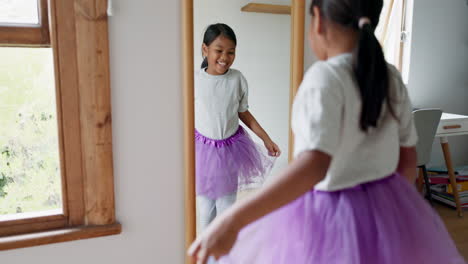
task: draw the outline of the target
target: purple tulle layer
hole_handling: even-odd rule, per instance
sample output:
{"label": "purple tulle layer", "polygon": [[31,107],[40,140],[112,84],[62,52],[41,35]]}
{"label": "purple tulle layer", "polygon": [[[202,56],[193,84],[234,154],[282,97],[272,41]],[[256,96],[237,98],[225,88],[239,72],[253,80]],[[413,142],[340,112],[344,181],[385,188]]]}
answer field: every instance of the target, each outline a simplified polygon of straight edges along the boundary
{"label": "purple tulle layer", "polygon": [[257,264],[273,263],[278,264],[410,264],[418,263],[431,264],[462,264],[466,261],[460,256],[441,219],[416,190],[402,176],[395,174],[384,179],[359,185],[353,188],[332,192],[312,190],[291,203],[258,220],[242,230],[232,251],[220,260],[220,264],[238,264],[242,263]]}
{"label": "purple tulle layer", "polygon": [[196,131],[195,136],[196,160],[196,191],[197,195],[202,195],[214,199],[230,194],[250,184],[261,182],[273,165],[272,159],[258,146],[253,141],[241,126],[236,133],[227,139],[220,140],[216,140],[208,138]]}

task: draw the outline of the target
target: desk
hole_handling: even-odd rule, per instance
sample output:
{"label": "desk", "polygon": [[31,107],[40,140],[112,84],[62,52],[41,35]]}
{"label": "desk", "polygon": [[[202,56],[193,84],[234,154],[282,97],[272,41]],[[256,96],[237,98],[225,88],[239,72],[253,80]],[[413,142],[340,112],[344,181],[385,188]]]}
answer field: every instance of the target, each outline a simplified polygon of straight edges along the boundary
{"label": "desk", "polygon": [[451,185],[454,191],[454,196],[458,215],[461,217],[463,216],[459,193],[456,187],[456,180],[448,142],[448,137],[453,136],[468,135],[468,116],[452,114],[448,113],[443,113],[440,120],[436,134],[436,137],[439,137],[442,148],[445,161],[448,172]]}

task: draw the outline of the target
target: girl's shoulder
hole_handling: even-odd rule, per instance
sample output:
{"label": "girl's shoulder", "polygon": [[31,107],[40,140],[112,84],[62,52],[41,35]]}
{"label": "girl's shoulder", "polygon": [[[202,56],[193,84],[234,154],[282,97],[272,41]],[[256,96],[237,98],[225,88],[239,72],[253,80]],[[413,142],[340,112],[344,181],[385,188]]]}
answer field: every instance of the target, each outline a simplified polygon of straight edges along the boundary
{"label": "girl's shoulder", "polygon": [[234,68],[230,68],[229,70],[229,74],[234,77],[240,77],[244,78],[244,76],[240,70]]}
{"label": "girl's shoulder", "polygon": [[408,93],[406,85],[404,83],[400,72],[394,65],[387,63],[388,71],[388,76],[390,87],[390,95],[393,100],[399,102],[397,101],[402,101],[406,100],[406,97],[408,97]]}
{"label": "girl's shoulder", "polygon": [[202,68],[195,68],[194,73],[195,78],[200,78],[203,73],[204,69]]}
{"label": "girl's shoulder", "polygon": [[330,77],[331,70],[329,64],[328,66],[326,61],[317,61],[311,65],[306,71],[305,76],[304,74],[304,79],[314,77],[319,78],[326,77]]}
{"label": "girl's shoulder", "polygon": [[235,69],[230,67],[228,75],[229,73],[228,79],[237,83],[238,82],[240,82],[242,87],[247,86],[247,81],[245,77],[240,70]]}
{"label": "girl's shoulder", "polygon": [[315,87],[317,88],[336,87],[339,82],[339,70],[336,65],[334,65],[327,61],[317,61],[312,65],[308,68],[304,76],[302,84],[305,86]]}
{"label": "girl's shoulder", "polygon": [[401,75],[400,71],[393,65],[389,63],[387,63],[388,72],[389,76],[389,79],[393,81],[398,85],[400,86],[404,86],[404,84]]}

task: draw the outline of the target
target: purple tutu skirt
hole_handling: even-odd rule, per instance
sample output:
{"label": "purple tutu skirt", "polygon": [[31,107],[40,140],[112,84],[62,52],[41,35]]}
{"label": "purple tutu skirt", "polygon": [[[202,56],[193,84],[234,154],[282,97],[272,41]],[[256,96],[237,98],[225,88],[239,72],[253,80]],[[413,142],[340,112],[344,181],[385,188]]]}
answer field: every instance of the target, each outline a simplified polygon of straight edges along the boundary
{"label": "purple tutu skirt", "polygon": [[265,176],[273,166],[273,160],[256,144],[253,141],[245,130],[240,125],[235,134],[226,139],[218,140],[210,139],[195,131],[196,167],[196,194],[205,196],[211,199],[215,199],[235,192],[254,183],[262,182]]}
{"label": "purple tutu skirt", "polygon": [[265,216],[241,230],[237,241],[229,255],[222,257],[219,264],[270,264],[423,264],[461,264],[465,262],[458,252],[443,223],[437,214],[411,185],[401,175],[395,174],[380,180],[363,184],[356,187],[333,192],[311,190],[293,202]]}

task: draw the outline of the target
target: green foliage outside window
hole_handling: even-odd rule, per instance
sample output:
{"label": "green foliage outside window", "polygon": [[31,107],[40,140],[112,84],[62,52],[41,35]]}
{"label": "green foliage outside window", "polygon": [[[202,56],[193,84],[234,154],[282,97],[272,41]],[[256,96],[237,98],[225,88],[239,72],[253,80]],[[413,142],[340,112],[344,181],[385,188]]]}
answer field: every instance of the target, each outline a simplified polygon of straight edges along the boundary
{"label": "green foliage outside window", "polygon": [[55,91],[52,53],[51,49],[43,48],[0,48],[0,189],[0,215],[48,210],[62,208],[60,166]]}

